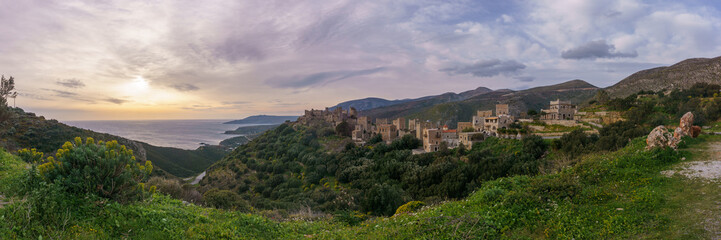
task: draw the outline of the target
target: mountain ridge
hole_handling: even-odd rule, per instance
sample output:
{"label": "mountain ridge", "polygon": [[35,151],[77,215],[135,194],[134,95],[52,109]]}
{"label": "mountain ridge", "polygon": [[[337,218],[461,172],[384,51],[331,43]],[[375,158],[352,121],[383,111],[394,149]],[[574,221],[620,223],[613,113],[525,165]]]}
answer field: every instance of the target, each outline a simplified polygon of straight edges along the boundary
{"label": "mountain ridge", "polygon": [[658,67],[639,71],[630,75],[613,85],[605,89],[611,97],[625,97],[642,90],[647,91],[655,91],[677,89],[689,89],[693,84],[702,82],[712,84],[721,84],[721,57],[713,58],[692,58],[683,60],[670,66]]}
{"label": "mountain ridge", "polygon": [[286,121],[295,121],[299,116],[288,116],[266,115],[253,115],[242,119],[229,121],[222,124],[280,124]]}
{"label": "mountain ridge", "polygon": [[344,109],[348,109],[352,107],[359,111],[364,111],[382,107],[384,107],[416,101],[422,101],[432,99],[440,100],[444,99],[447,101],[456,101],[463,100],[485,93],[494,91],[485,87],[478,87],[478,88],[471,90],[460,92],[461,93],[448,92],[437,95],[432,95],[410,99],[402,99],[390,100],[374,97],[362,98],[364,99],[351,100],[340,103],[330,108],[330,109],[334,109],[341,106]]}

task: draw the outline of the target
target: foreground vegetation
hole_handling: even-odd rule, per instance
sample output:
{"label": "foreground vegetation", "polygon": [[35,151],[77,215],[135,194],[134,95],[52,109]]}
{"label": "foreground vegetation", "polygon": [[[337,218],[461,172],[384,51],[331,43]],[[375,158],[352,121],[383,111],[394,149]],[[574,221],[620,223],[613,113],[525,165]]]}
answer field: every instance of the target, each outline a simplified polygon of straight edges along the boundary
{"label": "foreground vegetation", "polygon": [[[679,209],[679,203],[671,197],[681,184],[682,179],[666,177],[659,173],[689,154],[664,148],[645,152],[643,139],[638,138],[621,150],[602,156],[586,156],[577,164],[558,173],[532,177],[526,176],[507,177],[484,183],[464,200],[447,202],[421,209],[414,213],[402,213],[392,217],[369,218],[361,214],[339,215],[307,221],[300,214],[298,219],[278,222],[254,213],[220,210],[185,204],[158,193],[148,195],[143,200],[125,204],[92,195],[79,198],[55,188],[36,188],[26,198],[13,197],[10,187],[17,187],[16,182],[22,182],[32,170],[26,168],[28,164],[2,151],[0,169],[0,193],[9,197],[14,202],[0,209],[0,218],[6,224],[0,225],[0,237],[5,238],[34,238],[40,236],[69,239],[121,238],[125,237],[145,239],[162,238],[212,239],[223,238],[237,238],[296,239],[301,237],[366,239],[371,238],[480,238],[484,239],[513,238],[659,238],[661,233],[675,231],[686,226],[674,225],[674,215]],[[690,143],[692,147],[707,141],[720,139],[706,136]]]}

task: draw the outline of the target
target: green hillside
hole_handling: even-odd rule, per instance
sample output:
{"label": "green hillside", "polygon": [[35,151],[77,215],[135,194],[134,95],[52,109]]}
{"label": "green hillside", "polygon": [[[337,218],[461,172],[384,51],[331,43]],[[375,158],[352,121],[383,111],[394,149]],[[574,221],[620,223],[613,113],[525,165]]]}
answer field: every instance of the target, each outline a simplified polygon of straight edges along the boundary
{"label": "green hillside", "polygon": [[483,181],[505,176],[521,174],[537,174],[540,155],[547,146],[540,138],[531,138],[520,141],[492,138],[467,150],[459,149],[433,153],[412,155],[411,149],[417,148],[421,142],[409,135],[388,145],[381,143],[361,147],[357,147],[347,138],[338,137],[330,126],[320,125],[308,126],[297,124],[284,124],[239,147],[207,170],[207,175],[200,183],[201,193],[215,188],[235,192],[257,209],[294,211],[307,207],[317,211],[328,212],[357,210],[375,215],[392,215],[396,208],[406,202],[416,200],[431,202],[465,197]]}
{"label": "green hillside", "polygon": [[[679,177],[669,178],[661,174],[661,170],[669,169],[685,155],[689,161],[695,157],[684,151],[678,153],[671,150],[643,151],[644,139],[636,139],[627,147],[614,153],[587,156],[577,164],[558,173],[532,177],[524,176],[508,177],[482,183],[469,197],[463,200],[447,202],[391,217],[381,217],[365,220],[362,214],[321,217],[300,213],[292,214],[296,220],[278,222],[262,216],[257,212],[250,214],[188,205],[158,194],[137,203],[123,204],[111,201],[101,204],[81,199],[56,199],[54,194],[45,194],[46,199],[59,204],[34,205],[36,200],[15,197],[12,188],[21,183],[27,164],[0,150],[0,194],[10,203],[0,207],[0,216],[3,220],[0,230],[0,238],[42,239],[97,239],[120,238],[147,239],[295,239],[304,238],[327,239],[450,239],[463,238],[486,239],[530,239],[547,238],[558,239],[661,238],[706,237],[703,226],[690,224],[676,214],[692,204],[700,203],[694,197],[701,194],[697,188]],[[694,149],[708,142],[720,142],[719,137],[706,137],[689,143],[688,149]],[[63,206],[75,209],[65,215],[60,212]]]}
{"label": "green hillside", "polygon": [[41,116],[37,116],[33,113],[28,113],[19,108],[13,108],[12,115],[0,130],[0,147],[12,151],[16,151],[23,148],[35,148],[49,156],[64,143],[76,137],[84,138],[89,137],[105,141],[115,140],[133,150],[137,158],[142,161],[149,160],[161,169],[156,174],[163,174],[167,173],[179,177],[187,177],[196,175],[228,153],[223,148],[211,146],[202,147],[196,150],[186,150],[168,147],[160,147],[107,134],[99,133],[66,125],[55,120],[48,120]]}

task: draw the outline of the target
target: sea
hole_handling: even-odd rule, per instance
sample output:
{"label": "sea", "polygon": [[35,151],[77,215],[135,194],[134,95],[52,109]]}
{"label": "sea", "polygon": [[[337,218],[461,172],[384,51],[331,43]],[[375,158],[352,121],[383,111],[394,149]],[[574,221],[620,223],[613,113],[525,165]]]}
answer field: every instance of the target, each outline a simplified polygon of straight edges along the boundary
{"label": "sea", "polygon": [[223,140],[236,136],[223,133],[228,130],[233,130],[243,126],[254,126],[259,124],[222,124],[231,120],[224,119],[216,119],[214,120],[113,120],[91,121],[64,121],[63,123],[73,126],[98,132],[111,134],[133,140],[145,142],[155,146],[172,147],[191,150],[196,149],[204,144],[217,145]]}

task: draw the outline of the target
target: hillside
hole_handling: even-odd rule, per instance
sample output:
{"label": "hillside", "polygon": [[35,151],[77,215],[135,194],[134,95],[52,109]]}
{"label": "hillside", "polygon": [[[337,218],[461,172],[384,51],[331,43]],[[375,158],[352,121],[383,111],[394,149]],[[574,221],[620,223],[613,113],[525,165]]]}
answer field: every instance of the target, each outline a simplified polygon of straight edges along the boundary
{"label": "hillside", "polygon": [[412,154],[411,150],[419,147],[420,141],[408,135],[389,144],[379,143],[372,146],[355,146],[349,138],[337,136],[332,126],[322,124],[309,126],[296,123],[286,123],[239,147],[208,169],[206,177],[200,181],[200,192],[207,192],[213,189],[229,190],[238,194],[255,208],[261,210],[280,209],[286,211],[295,211],[305,208],[329,213],[339,211],[358,211],[379,215],[392,215],[397,207],[411,200],[436,202],[442,199],[458,199],[466,196],[482,182],[504,176],[524,174],[532,175],[538,172],[539,152],[547,147],[540,138],[531,138],[521,141],[494,138],[475,145],[473,149],[421,154]]}
{"label": "hillside", "polygon": [[293,121],[297,120],[298,116],[283,116],[261,115],[253,115],[255,116],[250,116],[239,120],[235,120],[223,123],[226,124],[280,124],[286,121]]}
{"label": "hillside", "polygon": [[435,121],[454,127],[458,121],[469,121],[477,110],[495,110],[495,104],[506,103],[510,105],[511,110],[517,114],[524,113],[530,109],[539,110],[548,106],[549,101],[558,99],[571,101],[575,104],[584,103],[594,95],[598,88],[582,80],[573,80],[554,85],[539,87],[518,91],[504,89],[478,94],[472,97],[459,101],[422,100],[409,102],[392,106],[379,108],[368,111],[363,111],[359,114],[377,118],[391,118],[404,117]]}
{"label": "hillside", "polygon": [[483,87],[479,87],[475,89],[459,93],[454,93],[450,92],[439,95],[427,96],[413,99],[393,100],[389,100],[377,98],[368,98],[343,102],[331,108],[342,107],[345,109],[352,107],[359,111],[372,111],[375,109],[387,107],[392,108],[405,108],[410,105],[414,106],[421,105],[431,105],[446,102],[460,101],[492,91],[493,90]]}
{"label": "hillside", "polygon": [[688,59],[667,67],[660,67],[636,72],[610,87],[605,89],[611,97],[624,97],[642,90],[647,91],[654,91],[678,89],[687,89],[696,83],[721,84],[721,56],[714,58],[696,58]]}
{"label": "hillside", "polygon": [[[339,213],[332,216],[298,212],[287,214],[291,221],[275,221],[278,216],[259,211],[248,213],[230,210],[221,210],[189,204],[158,194],[136,203],[122,204],[112,201],[98,204],[92,200],[78,199],[72,201],[57,197],[63,195],[44,195],[58,204],[39,205],[41,213],[29,210],[36,196],[22,201],[12,190],[28,170],[26,163],[0,150],[0,197],[10,202],[4,206],[0,205],[0,216],[4,216],[0,229],[0,238],[16,239],[114,239],[118,238],[151,239],[167,238],[174,239],[400,239],[459,239],[471,238],[494,239],[610,239],[665,238],[678,239],[713,238],[715,233],[707,227],[718,227],[716,222],[704,222],[705,216],[716,214],[715,204],[705,202],[719,187],[715,184],[702,183],[682,177],[669,177],[661,173],[690,156],[687,151],[677,152],[666,150],[643,151],[644,143],[640,137],[622,150],[604,155],[589,155],[576,165],[558,173],[530,177],[526,176],[506,177],[484,182],[465,199],[417,208],[410,208],[391,217],[370,218],[359,212]],[[717,144],[720,139],[708,136],[690,143],[688,150],[699,148],[708,141]],[[71,204],[74,210],[68,214],[53,212],[63,209],[61,204]],[[689,209],[708,211],[701,213]]]}
{"label": "hillside", "polygon": [[333,109],[340,107],[344,109],[348,109],[352,107],[359,111],[367,110],[376,108],[381,107],[393,105],[410,101],[412,101],[415,99],[390,100],[379,98],[370,97],[368,98],[360,99],[356,100],[352,100],[340,103],[330,108]]}
{"label": "hillside", "polygon": [[166,173],[179,177],[189,177],[201,172],[213,163],[220,159],[226,154],[226,149],[216,146],[204,146],[194,150],[186,150],[168,147],[161,147],[108,134],[100,133],[67,125],[54,120],[47,120],[41,116],[37,116],[33,113],[28,113],[19,108],[15,108],[13,116],[5,125],[0,131],[0,147],[12,151],[16,151],[22,148],[35,148],[49,156],[66,142],[78,137],[84,138],[89,137],[104,141],[115,140],[133,150],[137,158],[142,161],[149,160],[160,169],[159,174]]}

